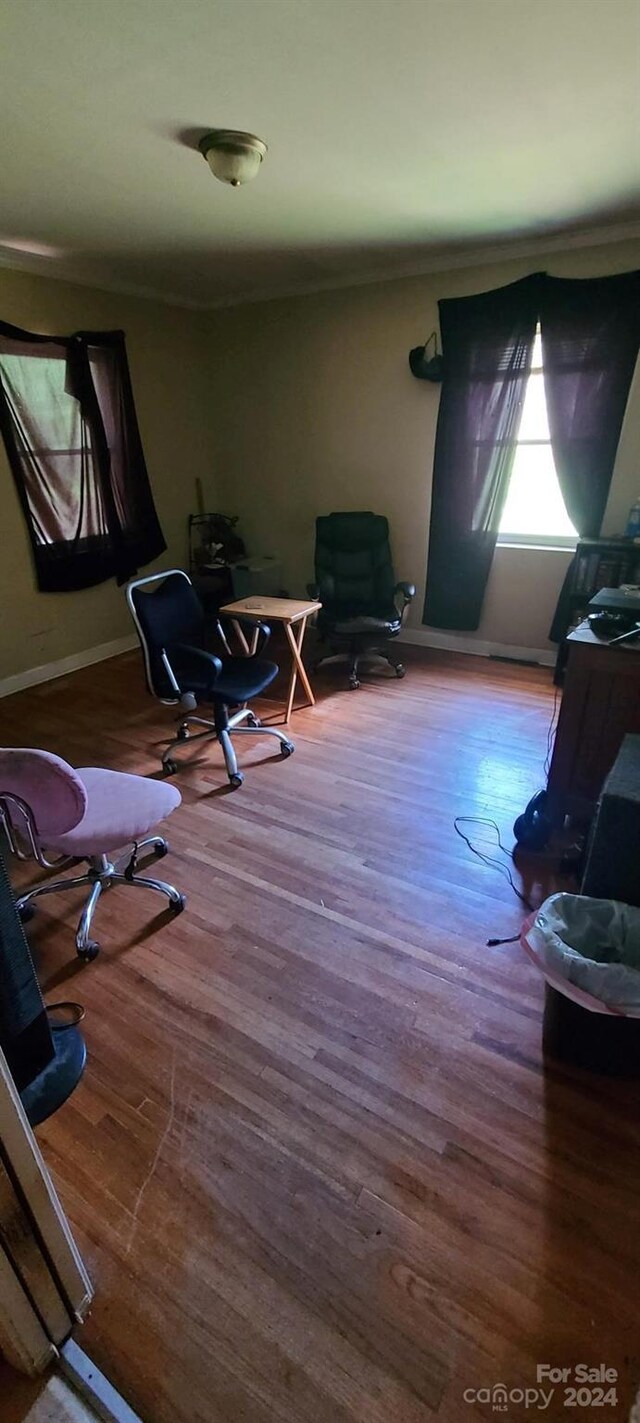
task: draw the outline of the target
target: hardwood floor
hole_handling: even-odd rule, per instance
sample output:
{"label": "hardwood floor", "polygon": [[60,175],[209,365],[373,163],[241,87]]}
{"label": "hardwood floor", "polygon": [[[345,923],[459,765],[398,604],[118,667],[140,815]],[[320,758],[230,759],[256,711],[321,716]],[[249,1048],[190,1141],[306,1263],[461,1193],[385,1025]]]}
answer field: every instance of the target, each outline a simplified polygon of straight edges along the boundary
{"label": "hardwood floor", "polygon": [[[579,1415],[625,1418],[640,1375],[637,1331],[639,1122],[637,1086],[542,1064],[541,982],[516,943],[488,949],[486,938],[516,933],[524,913],[503,877],[474,858],[453,831],[454,815],[490,815],[511,844],[511,822],[541,781],[553,695],[548,671],[444,654],[415,653],[404,682],[375,680],[351,694],[334,667],[315,677],[319,705],[293,715],[294,758],[283,762],[257,741],[240,743],[245,786],[229,795],[218,749],[185,761],[177,779],[184,801],[167,828],[172,854],[161,868],[189,897],[182,917],[156,916],[155,899],[115,889],[100,904],[96,926],[103,952],[92,966],[79,965],[72,945],[78,898],[49,898],[28,930],[47,1000],[73,996],[86,1005],[87,1072],[79,1090],[38,1135],[97,1290],[81,1343],[148,1423],[421,1423],[493,1416],[490,1404],[464,1401],[463,1392],[502,1383],[513,1390],[536,1387],[536,1364],[605,1363],[619,1372],[619,1406]],[[74,761],[154,774],[172,716],[146,695],[136,653],[15,696],[0,704],[4,743],[42,745]],[[558,1388],[546,1418],[568,1417]],[[543,872],[528,888],[540,901],[548,887]],[[531,1416],[514,1400],[508,1417]]]}

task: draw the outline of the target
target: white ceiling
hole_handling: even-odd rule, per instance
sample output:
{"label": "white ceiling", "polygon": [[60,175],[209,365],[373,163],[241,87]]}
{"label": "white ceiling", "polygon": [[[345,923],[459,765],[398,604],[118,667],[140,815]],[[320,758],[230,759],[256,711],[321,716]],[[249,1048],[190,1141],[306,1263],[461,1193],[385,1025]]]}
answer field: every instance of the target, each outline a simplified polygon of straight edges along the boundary
{"label": "white ceiling", "polygon": [[[549,233],[636,222],[640,216],[640,0],[11,0],[6,0],[0,27],[0,262],[37,264],[54,274],[206,305],[429,266],[439,252]],[[249,129],[268,141],[269,153],[255,182],[235,191],[215,181],[193,144],[193,132],[219,126]]]}

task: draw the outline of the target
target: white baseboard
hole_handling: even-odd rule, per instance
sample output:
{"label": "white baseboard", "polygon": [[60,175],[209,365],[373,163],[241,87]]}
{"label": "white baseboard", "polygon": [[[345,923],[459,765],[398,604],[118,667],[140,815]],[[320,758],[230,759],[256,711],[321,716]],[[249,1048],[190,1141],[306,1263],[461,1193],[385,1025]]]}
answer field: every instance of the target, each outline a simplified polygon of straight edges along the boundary
{"label": "white baseboard", "polygon": [[0,680],[0,699],[32,686],[52,680],[84,667],[118,655],[134,648],[139,643],[134,633],[124,637],[107,642],[71,655],[53,662],[32,668]]}
{"label": "white baseboard", "polygon": [[[424,647],[431,647],[488,657],[492,656],[505,657],[520,661],[531,661],[552,667],[555,663],[555,652],[543,649],[535,649],[485,641],[452,633],[406,627],[400,633],[400,640],[406,643]],[[32,668],[0,680],[0,699],[29,687],[50,681],[84,667],[119,655],[136,647],[138,643],[135,633],[122,638],[113,640],[53,662]]]}
{"label": "white baseboard", "polygon": [[406,626],[400,634],[400,640],[406,643],[424,647],[430,647],[480,656],[508,658],[513,660],[534,662],[547,666],[554,666],[556,659],[555,650],[529,648],[515,645],[486,641],[452,632],[441,632],[425,628],[421,630]]}

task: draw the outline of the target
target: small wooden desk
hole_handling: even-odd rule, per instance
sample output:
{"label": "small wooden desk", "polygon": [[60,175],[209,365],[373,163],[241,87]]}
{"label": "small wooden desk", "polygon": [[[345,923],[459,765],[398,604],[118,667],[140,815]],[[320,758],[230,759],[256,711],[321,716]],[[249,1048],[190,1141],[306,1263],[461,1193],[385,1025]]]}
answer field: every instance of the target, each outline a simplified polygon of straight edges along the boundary
{"label": "small wooden desk", "polygon": [[[298,675],[310,705],[315,705],[315,698],[302,659],[302,648],[308,617],[323,606],[319,601],[300,601],[287,598],[261,597],[256,595],[229,603],[221,607],[219,613],[231,618],[240,643],[247,655],[255,653],[259,635],[259,623],[263,621],[270,623],[278,622],[282,624],[292,652],[292,665],[286,704],[285,721],[289,722],[292,711]],[[254,621],[256,625],[250,647],[238,618]]]}

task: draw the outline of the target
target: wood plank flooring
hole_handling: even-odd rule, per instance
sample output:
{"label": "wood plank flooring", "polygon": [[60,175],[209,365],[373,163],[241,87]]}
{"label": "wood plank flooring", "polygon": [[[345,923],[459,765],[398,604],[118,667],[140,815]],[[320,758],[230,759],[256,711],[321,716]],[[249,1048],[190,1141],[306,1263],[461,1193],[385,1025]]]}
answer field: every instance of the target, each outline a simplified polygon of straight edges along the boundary
{"label": "wood plank flooring", "polygon": [[[351,694],[338,667],[317,675],[318,706],[293,714],[296,755],[285,762],[258,741],[239,742],[246,784],[229,795],[219,750],[181,757],[182,804],[167,827],[172,852],[161,868],[188,896],[188,909],[177,921],[160,914],[154,898],[114,889],[100,904],[95,927],[103,948],[95,964],[79,966],[72,943],[78,898],[46,899],[29,932],[46,998],[74,997],[85,1004],[89,1063],[81,1088],[38,1135],[96,1287],[96,1301],[80,1342],[147,1423],[447,1423],[493,1416],[490,1405],[465,1401],[464,1392],[502,1382],[512,1389],[535,1386],[536,1363],[605,1363],[619,1370],[619,1406],[592,1415],[625,1418],[640,1377],[637,1320],[640,1131],[637,1086],[542,1064],[540,980],[516,943],[488,950],[486,937],[516,933],[524,913],[504,879],[472,857],[452,828],[456,814],[495,817],[509,845],[513,818],[540,784],[553,696],[549,672],[445,654],[414,653],[404,682],[376,678]],[[43,745],[74,761],[154,774],[172,716],[146,695],[136,653],[14,696],[0,704],[0,735],[6,744]],[[527,886],[539,902],[551,882],[544,865]],[[567,1417],[559,1390],[545,1417]],[[471,837],[486,844],[490,832],[475,826]],[[508,1417],[531,1416],[514,1402]]]}

